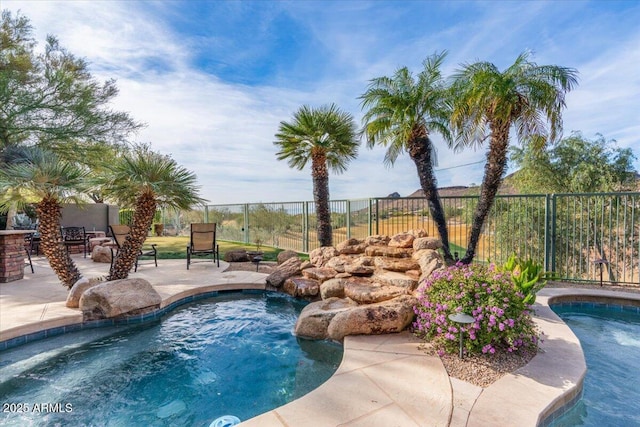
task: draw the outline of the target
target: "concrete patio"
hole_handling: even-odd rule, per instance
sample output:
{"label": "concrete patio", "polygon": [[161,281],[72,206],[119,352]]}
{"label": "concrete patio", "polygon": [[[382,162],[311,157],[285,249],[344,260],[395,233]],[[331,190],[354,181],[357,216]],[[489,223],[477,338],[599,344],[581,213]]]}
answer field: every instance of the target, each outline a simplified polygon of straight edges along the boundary
{"label": "concrete patio", "polygon": [[[542,291],[536,305],[536,322],[545,335],[539,354],[526,366],[506,376],[484,389],[448,376],[439,358],[428,355],[420,347],[421,342],[407,332],[376,336],[352,336],[345,339],[343,360],[338,370],[328,381],[306,396],[242,423],[243,426],[285,426],[289,427],[322,426],[531,426],[546,424],[580,396],[586,366],[580,345],[574,334],[548,307],[548,298],[560,295],[587,293],[627,298],[626,294],[602,291],[587,291],[553,288]],[[35,273],[25,270],[24,279],[0,284],[0,348],[10,339],[48,329],[83,322],[80,310],[64,307],[68,291],[59,282],[43,257],[35,257],[34,262]],[[144,262],[132,276],[147,279],[163,298],[163,307],[192,295],[218,290],[265,289],[265,274],[246,271],[224,272],[228,265],[221,261],[219,269],[212,263],[199,263],[186,270],[186,260],[160,260],[158,268]],[[80,256],[73,257],[84,277],[104,276],[108,271],[108,264],[98,264]],[[629,294],[630,299],[639,295]]]}

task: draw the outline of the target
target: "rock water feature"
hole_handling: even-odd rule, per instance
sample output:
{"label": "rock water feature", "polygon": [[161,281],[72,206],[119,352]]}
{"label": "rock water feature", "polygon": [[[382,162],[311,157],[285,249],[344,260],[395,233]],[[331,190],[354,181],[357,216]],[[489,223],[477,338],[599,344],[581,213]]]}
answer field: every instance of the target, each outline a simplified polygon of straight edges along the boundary
{"label": "rock water feature", "polygon": [[304,262],[296,257],[285,259],[266,280],[268,288],[277,289],[296,297],[306,298],[313,301],[302,310],[293,332],[298,336],[313,339],[328,339],[340,341],[347,335],[392,333],[404,330],[411,322],[414,315],[413,308],[417,301],[414,293],[420,280],[428,276],[434,271],[444,267],[444,261],[437,251],[442,245],[439,239],[427,236],[423,230],[414,230],[392,236],[376,235],[361,239],[349,239],[333,247],[318,248],[310,253],[310,261]]}

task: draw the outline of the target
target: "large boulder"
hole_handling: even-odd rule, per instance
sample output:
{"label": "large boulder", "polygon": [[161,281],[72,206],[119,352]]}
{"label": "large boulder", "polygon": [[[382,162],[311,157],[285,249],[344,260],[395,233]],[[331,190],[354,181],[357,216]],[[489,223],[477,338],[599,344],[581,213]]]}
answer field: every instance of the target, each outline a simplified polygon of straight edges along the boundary
{"label": "large boulder", "polygon": [[92,261],[98,263],[111,263],[112,259],[112,253],[110,247],[98,246],[94,246],[91,255]]}
{"label": "large boulder", "polygon": [[432,249],[422,249],[414,252],[413,258],[417,261],[420,266],[421,274],[421,279],[427,278],[431,275],[433,271],[445,268],[445,264],[443,258],[436,250]]}
{"label": "large boulder", "polygon": [[344,298],[344,288],[348,280],[345,278],[335,278],[323,282],[320,286],[320,294],[322,299],[324,300],[335,297],[340,298]]}
{"label": "large boulder", "polygon": [[232,250],[225,252],[223,259],[227,262],[249,262],[250,260],[249,256],[246,250],[242,249],[238,250]]}
{"label": "large boulder", "polygon": [[290,258],[275,268],[275,270],[265,279],[267,284],[274,287],[278,288],[282,286],[287,279],[294,276],[299,275],[301,271],[300,267],[301,267],[302,262],[299,258],[295,257],[296,258]]}
{"label": "large boulder", "polygon": [[278,265],[282,264],[287,260],[291,258],[298,257],[298,253],[292,250],[284,250],[277,255],[277,263]]}
{"label": "large boulder", "polygon": [[416,298],[408,295],[402,295],[390,300],[374,304],[366,305],[361,305],[334,313],[328,326],[326,336],[330,339],[338,341],[342,341],[346,335],[359,335],[363,334],[370,335],[376,334],[395,333],[403,330],[412,322],[414,315],[413,308],[417,302]]}
{"label": "large boulder", "polygon": [[390,240],[390,237],[386,235],[373,235],[365,238],[365,242],[367,246],[387,246]]}
{"label": "large boulder", "polygon": [[348,239],[342,242],[336,246],[336,250],[341,254],[359,254],[364,253],[365,249],[366,249],[367,245],[363,240],[353,238]]}
{"label": "large boulder", "polygon": [[302,271],[303,276],[309,279],[314,279],[320,281],[318,282],[323,282],[327,280],[331,279],[335,277],[338,272],[332,268],[324,267],[322,268],[309,268]]}
{"label": "large boulder", "polygon": [[140,278],[133,278],[104,282],[90,288],[83,293],[79,301],[79,307],[83,314],[83,321],[131,316],[141,314],[158,309],[162,301],[161,297],[148,281]]}
{"label": "large boulder", "polygon": [[300,277],[296,276],[287,279],[284,283],[283,287],[283,291],[288,294],[295,297],[306,298],[311,298],[315,297],[319,294],[320,284],[317,280]]}
{"label": "large boulder", "polygon": [[382,284],[404,288],[408,290],[408,291],[412,291],[418,287],[418,281],[411,277],[405,274],[397,272],[380,270],[375,273],[373,277],[374,281]]}
{"label": "large boulder", "polygon": [[321,267],[325,266],[326,262],[332,258],[339,255],[337,249],[331,246],[325,246],[327,247],[322,247],[312,250],[309,254],[309,259],[312,264],[317,267]]}
{"label": "large boulder", "polygon": [[294,335],[311,339],[326,339],[328,326],[333,318],[338,314],[358,306],[356,303],[348,299],[330,298],[329,299],[308,304],[301,312],[294,328]]}
{"label": "large boulder", "polygon": [[388,244],[389,247],[406,248],[412,248],[415,237],[413,234],[407,233],[400,233],[391,237],[391,239]]}
{"label": "large boulder", "polygon": [[415,252],[420,250],[427,249],[436,250],[442,247],[442,243],[440,239],[435,237],[423,237],[419,238],[416,238],[413,243],[413,248]]}
{"label": "large boulder", "polygon": [[407,289],[394,286],[382,285],[368,281],[348,281],[344,287],[344,292],[345,296],[350,298],[360,304],[372,304],[392,299],[398,296],[408,294]]}
{"label": "large boulder", "polygon": [[102,277],[98,277],[88,278],[82,277],[73,285],[69,292],[65,305],[70,308],[78,308],[80,299],[82,295],[86,290],[103,282],[104,278]]}

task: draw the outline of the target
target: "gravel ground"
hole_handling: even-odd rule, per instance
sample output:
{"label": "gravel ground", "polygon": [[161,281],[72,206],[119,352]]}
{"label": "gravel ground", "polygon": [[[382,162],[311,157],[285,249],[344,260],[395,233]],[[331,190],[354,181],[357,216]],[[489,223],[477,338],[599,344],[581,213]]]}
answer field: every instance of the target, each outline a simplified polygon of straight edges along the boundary
{"label": "gravel ground", "polygon": [[[457,354],[447,354],[439,356],[449,376],[465,381],[480,387],[486,388],[506,374],[512,372],[526,365],[535,356],[534,352],[529,351],[521,354],[513,353],[497,353],[490,356],[482,354],[480,355],[466,356],[461,360]],[[435,350],[428,344],[424,344],[423,348],[427,354],[436,355]]]}

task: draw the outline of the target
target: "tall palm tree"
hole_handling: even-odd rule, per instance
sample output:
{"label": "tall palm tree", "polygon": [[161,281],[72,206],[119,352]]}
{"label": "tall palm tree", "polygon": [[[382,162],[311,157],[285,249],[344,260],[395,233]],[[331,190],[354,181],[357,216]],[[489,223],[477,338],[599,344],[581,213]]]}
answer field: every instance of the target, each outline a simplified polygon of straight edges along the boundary
{"label": "tall palm tree", "polygon": [[274,144],[281,149],[276,154],[278,161],[287,159],[290,167],[302,170],[310,160],[313,185],[313,192],[317,218],[318,239],[321,246],[332,246],[332,231],[329,204],[329,168],[336,173],[344,172],[348,163],[357,156],[359,142],[356,138],[356,125],[352,115],[339,109],[335,104],[315,108],[303,106],[295,113],[291,122],[281,122]]}
{"label": "tall palm tree", "polygon": [[63,284],[70,288],[81,276],[75,264],[64,247],[60,242],[60,224],[62,203],[79,201],[79,194],[87,177],[87,173],[74,164],[59,159],[55,154],[32,147],[21,161],[14,163],[7,163],[0,171],[0,194],[4,194],[0,202],[0,210],[6,211],[11,205],[37,201],[36,210],[39,220],[39,231],[41,236],[40,247],[47,258],[51,267]]}
{"label": "tall palm tree", "polygon": [[448,113],[445,101],[446,87],[440,69],[447,52],[443,52],[429,56],[423,63],[424,69],[415,77],[406,66],[398,69],[392,77],[381,77],[372,79],[365,93],[360,97],[363,109],[367,109],[363,119],[368,148],[371,148],[377,144],[388,147],[384,160],[385,165],[393,165],[399,155],[406,151],[415,164],[422,189],[428,202],[429,209],[443,244],[444,259],[450,264],[453,260],[449,247],[448,234],[446,220],[437,189],[437,181],[434,174],[435,152],[429,133],[435,131],[442,135],[445,140],[450,141],[451,137],[448,127]]}
{"label": "tall palm tree", "polygon": [[198,196],[197,178],[193,173],[180,166],[170,157],[151,151],[148,146],[138,146],[124,154],[111,165],[107,174],[96,178],[94,182],[108,198],[115,200],[122,206],[133,206],[134,210],[130,232],[124,243],[118,252],[106,280],[124,279],[128,276],[146,239],[158,206],[172,207],[182,209],[188,209],[197,204],[202,204],[206,201]]}
{"label": "tall palm tree", "polygon": [[482,228],[494,201],[505,171],[509,141],[509,132],[513,128],[520,142],[538,144],[542,141],[556,141],[562,131],[562,110],[566,106],[565,96],[577,83],[577,70],[553,65],[540,66],[529,60],[530,53],[524,52],[518,56],[514,64],[501,73],[493,63],[479,62],[465,65],[453,75],[451,124],[457,136],[453,147],[458,150],[471,145],[481,145],[488,138],[490,142],[478,204],[475,211],[470,232],[467,251],[461,261],[468,264],[473,260]]}

